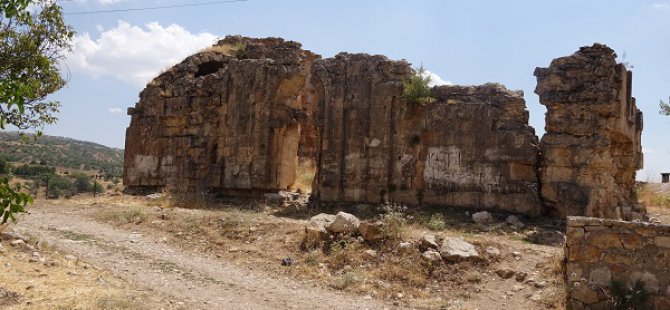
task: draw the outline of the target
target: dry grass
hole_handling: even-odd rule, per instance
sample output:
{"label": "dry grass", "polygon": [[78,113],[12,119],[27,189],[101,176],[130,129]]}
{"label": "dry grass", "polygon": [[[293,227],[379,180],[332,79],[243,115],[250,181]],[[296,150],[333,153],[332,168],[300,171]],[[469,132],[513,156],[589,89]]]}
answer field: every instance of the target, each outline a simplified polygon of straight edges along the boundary
{"label": "dry grass", "polygon": [[[446,213],[428,210],[422,218],[407,216],[405,210],[384,206],[385,215],[375,218],[383,221],[386,240],[379,244],[361,242],[351,237],[336,237],[331,240],[317,241],[309,247],[300,247],[304,234],[304,222],[285,217],[279,217],[268,209],[223,205],[207,202],[207,208],[198,210],[172,207],[170,198],[165,199],[167,208],[144,208],[147,217],[137,225],[124,221],[110,220],[121,225],[133,225],[133,230],[141,229],[168,237],[176,245],[192,250],[215,253],[224,260],[266,272],[317,283],[345,291],[377,298],[398,300],[428,305],[427,308],[463,297],[464,292],[474,292],[476,288],[486,287],[491,282],[487,270],[493,268],[506,258],[486,259],[482,261],[453,263],[441,262],[430,264],[419,258],[417,250],[407,253],[398,252],[398,242],[418,239],[418,235],[430,228],[441,231],[446,235],[464,236],[482,249],[490,245],[503,250],[505,246],[498,243],[498,238],[517,247],[534,247],[529,244],[514,241],[512,236],[503,237],[505,232],[486,232],[490,239],[482,240],[461,216],[463,212]],[[563,291],[556,279],[561,279],[563,269],[559,255],[550,259],[541,258],[542,278],[552,282],[536,305],[543,308],[560,307],[563,300]],[[133,207],[156,203],[145,198],[135,198],[128,200],[119,197],[117,202],[107,198],[106,203],[120,206],[116,212],[123,212]],[[281,266],[280,261],[289,256],[296,262],[290,267]],[[375,256],[365,252],[372,249],[376,251]],[[538,253],[526,255],[533,256],[541,257]],[[404,297],[399,298],[397,293],[402,293]]]}
{"label": "dry grass", "polygon": [[100,220],[110,222],[108,221],[124,224],[131,223],[135,224],[139,224],[147,220],[148,216],[146,212],[144,207],[138,206],[133,206],[128,208],[120,210],[114,210],[106,212],[99,213],[97,217]]}
{"label": "dry grass", "polygon": [[42,257],[46,258],[46,263],[29,262],[32,252],[21,250],[3,243],[5,250],[0,256],[3,262],[0,272],[0,285],[2,290],[17,292],[18,302],[12,305],[2,305],[3,309],[130,309],[153,308],[158,309],[166,306],[159,296],[151,295],[133,289],[132,285],[114,277],[105,271],[96,268],[79,261],[68,261],[53,248],[42,245],[40,252]]}
{"label": "dry grass", "polygon": [[670,208],[670,189],[661,184],[651,183],[641,183],[636,186],[635,193],[639,202],[649,207]]}
{"label": "dry grass", "polygon": [[237,50],[237,47],[236,47],[232,45],[226,44],[224,45],[214,45],[203,49],[199,52],[212,52],[219,53],[223,54],[227,56],[233,56]]}

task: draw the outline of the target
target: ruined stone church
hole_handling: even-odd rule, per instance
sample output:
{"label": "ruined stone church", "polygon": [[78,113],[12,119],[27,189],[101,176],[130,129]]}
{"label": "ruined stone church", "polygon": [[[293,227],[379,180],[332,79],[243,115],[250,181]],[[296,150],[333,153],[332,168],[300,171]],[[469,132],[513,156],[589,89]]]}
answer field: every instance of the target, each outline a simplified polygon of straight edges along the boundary
{"label": "ruined stone church", "polygon": [[[237,196],[251,196],[304,186],[308,178],[313,200],[323,202],[377,203],[387,201],[415,205],[453,206],[561,218],[571,215],[632,219],[642,215],[632,196],[636,170],[642,167],[641,143],[642,115],[632,96],[632,73],[619,63],[613,50],[601,44],[581,48],[571,56],[554,59],[548,67],[535,69],[539,99],[547,108],[545,134],[539,140],[529,122],[523,92],[509,90],[499,83],[474,86],[435,86],[430,91],[436,102],[425,105],[409,105],[402,100],[403,84],[413,73],[409,63],[375,55],[342,53],[328,59],[301,48],[301,44],[277,38],[254,39],[230,35],[207,49],[189,57],[156,77],[141,93],[139,102],[127,112],[133,117],[126,134],[124,186],[131,192],[155,191],[164,188],[181,192],[203,192]],[[313,175],[305,179],[305,170]]]}

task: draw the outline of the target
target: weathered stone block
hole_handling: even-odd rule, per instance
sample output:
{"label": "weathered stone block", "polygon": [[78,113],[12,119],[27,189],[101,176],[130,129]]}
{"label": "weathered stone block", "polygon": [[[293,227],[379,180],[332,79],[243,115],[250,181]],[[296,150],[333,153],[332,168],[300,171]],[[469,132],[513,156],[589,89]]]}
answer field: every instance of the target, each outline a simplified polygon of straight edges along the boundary
{"label": "weathered stone block", "polygon": [[654,244],[659,247],[666,248],[670,248],[670,237],[668,236],[658,236],[654,238]]}

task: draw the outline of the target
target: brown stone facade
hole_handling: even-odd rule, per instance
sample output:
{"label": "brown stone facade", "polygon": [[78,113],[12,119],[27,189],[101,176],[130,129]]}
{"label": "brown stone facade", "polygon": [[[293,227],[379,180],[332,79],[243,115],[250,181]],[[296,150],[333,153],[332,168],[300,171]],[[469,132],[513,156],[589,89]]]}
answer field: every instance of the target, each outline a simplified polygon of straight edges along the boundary
{"label": "brown stone facade", "polygon": [[403,81],[411,74],[409,65],[380,56],[341,54],[334,58],[317,62],[319,81],[314,83],[319,90],[318,119],[323,119],[314,195],[319,201],[374,202],[392,201],[413,204],[448,205],[481,208],[536,215],[540,214],[540,204],[537,193],[537,176],[535,168],[538,156],[538,141],[533,129],[528,126],[528,115],[522,93],[508,90],[500,84],[488,84],[480,86],[440,86],[432,89],[432,95],[437,101],[428,105],[408,105],[402,102]]}
{"label": "brown stone facade", "polygon": [[[567,292],[567,309],[614,309],[615,302],[623,294],[632,294],[632,289],[638,281],[648,296],[645,304],[636,304],[634,309],[670,309],[670,226],[666,225],[582,217],[568,217],[565,248]],[[623,289],[618,292],[612,287],[617,285]]]}
{"label": "brown stone facade", "polygon": [[[256,39],[230,36],[208,49],[189,57],[153,80],[141,94],[136,107],[128,109],[132,119],[127,131],[124,185],[131,192],[151,191],[166,187],[178,191],[250,196],[297,187],[302,165],[307,163],[315,174],[311,187],[313,200],[324,202],[374,203],[388,201],[410,204],[455,206],[534,215],[548,213],[560,217],[574,212],[615,217],[622,212],[602,212],[612,200],[605,200],[595,189],[583,190],[590,209],[567,200],[553,200],[549,194],[552,187],[584,187],[597,185],[583,181],[581,173],[571,172],[559,181],[547,177],[555,165],[544,154],[554,152],[545,136],[541,149],[533,128],[528,125],[528,114],[522,92],[509,90],[497,83],[474,86],[440,86],[431,88],[431,96],[437,100],[429,105],[409,105],[402,100],[403,84],[413,73],[409,63],[375,55],[342,53],[325,59],[301,48],[301,44],[276,38]],[[567,155],[606,153],[613,185],[602,189],[616,194],[615,206],[622,210],[630,205],[621,193],[632,188],[633,168],[640,164],[639,141],[641,118],[631,98],[629,108],[635,115],[632,123],[613,114],[622,109],[618,100],[603,99],[596,111],[608,110],[600,126],[573,141]],[[616,94],[621,81],[613,77],[623,67],[615,65],[606,75],[592,74],[571,82],[598,86]],[[566,169],[591,171],[604,165],[601,160],[573,161]],[[544,77],[554,73],[538,70],[538,90],[544,103],[554,84],[546,83]],[[572,105],[590,111],[592,102],[575,101]],[[550,109],[548,124],[561,117]],[[622,172],[615,173],[612,167],[623,167]],[[572,136],[551,139],[568,141]],[[547,199],[549,208],[545,209],[542,198]],[[600,146],[604,140],[610,141],[605,148]],[[590,64],[599,67],[597,58]],[[554,129],[546,131],[556,136]]]}
{"label": "brown stone facade", "polygon": [[547,107],[545,133],[541,140],[542,157],[540,163],[541,194],[548,212],[564,217],[568,215],[580,215],[611,218],[640,218],[642,211],[633,204],[631,196],[637,170],[642,168],[641,136],[642,126],[642,112],[638,109],[632,96],[632,73],[622,64],[617,64],[615,51],[603,45],[597,44],[590,47],[584,47],[571,56],[554,59],[548,68],[538,68],[535,72],[538,82],[535,92],[539,95],[541,103]]}
{"label": "brown stone facade", "polygon": [[[298,43],[273,38],[254,40],[237,37],[229,37],[218,43],[218,47],[194,55],[158,76],[141,92],[139,104],[129,110],[132,120],[126,134],[126,146],[124,184],[131,190],[153,189],[168,187],[172,190],[195,192],[216,189],[230,195],[249,194],[286,189],[295,180],[301,125],[307,122],[309,109],[301,95],[310,72],[309,65],[317,56],[301,49]],[[237,52],[236,45],[243,51]]]}

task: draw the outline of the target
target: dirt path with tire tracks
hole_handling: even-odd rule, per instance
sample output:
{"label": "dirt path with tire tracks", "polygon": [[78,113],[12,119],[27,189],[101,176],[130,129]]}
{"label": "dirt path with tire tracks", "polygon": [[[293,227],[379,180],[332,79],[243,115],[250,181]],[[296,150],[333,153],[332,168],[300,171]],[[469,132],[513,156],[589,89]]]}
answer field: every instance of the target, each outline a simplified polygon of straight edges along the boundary
{"label": "dirt path with tire tracks", "polygon": [[98,222],[73,208],[35,206],[31,209],[31,213],[21,216],[19,225],[14,226],[14,230],[34,237],[77,257],[81,260],[109,270],[115,275],[146,290],[175,299],[178,303],[189,309],[387,309],[395,308],[374,300],[365,300],[339,292],[332,291],[286,278],[279,278],[243,268],[202,253],[186,251],[163,241],[157,236],[145,235]]}

